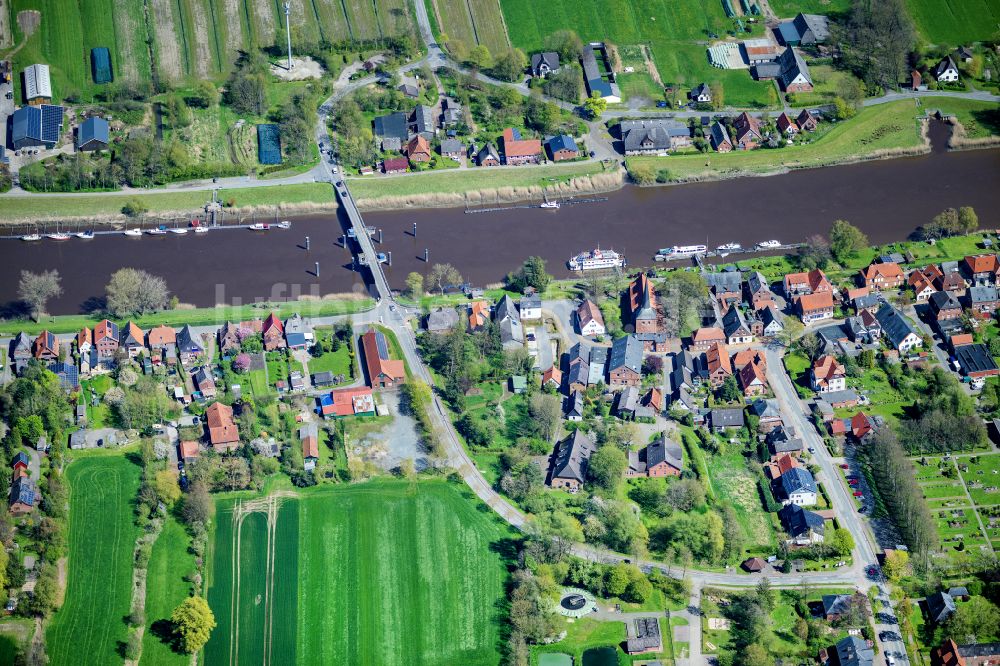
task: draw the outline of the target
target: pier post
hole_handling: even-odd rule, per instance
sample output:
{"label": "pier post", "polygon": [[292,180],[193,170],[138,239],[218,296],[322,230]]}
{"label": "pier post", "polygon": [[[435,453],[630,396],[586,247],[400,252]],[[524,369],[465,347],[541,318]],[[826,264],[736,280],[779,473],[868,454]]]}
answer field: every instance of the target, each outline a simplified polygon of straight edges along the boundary
{"label": "pier post", "polygon": [[383,240],[383,231],[380,227],[378,233],[378,240],[379,244],[382,244]]}
{"label": "pier post", "polygon": [[346,248],[346,241],[347,237],[346,233],[342,235],[340,239],[342,247]]}
{"label": "pier post", "polygon": [[305,248],[307,251],[310,250],[310,237],[306,235],[305,240]]}
{"label": "pier post", "polygon": [[315,262],[315,268],[314,273],[317,278],[318,278],[320,273],[319,262]]}
{"label": "pier post", "polygon": [[391,267],[392,265],[392,253],[390,250],[387,254],[388,262],[388,266]]}
{"label": "pier post", "polygon": [[429,251],[426,247],[424,253],[424,261],[426,264],[429,260]]}
{"label": "pier post", "polygon": [[412,234],[415,239],[417,232],[417,223],[413,221],[412,228]]}

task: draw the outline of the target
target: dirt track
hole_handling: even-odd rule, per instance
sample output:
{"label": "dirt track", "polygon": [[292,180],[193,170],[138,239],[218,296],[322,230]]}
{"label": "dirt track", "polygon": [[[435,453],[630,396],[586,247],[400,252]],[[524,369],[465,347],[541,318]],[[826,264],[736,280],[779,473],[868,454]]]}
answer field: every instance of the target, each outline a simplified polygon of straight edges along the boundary
{"label": "dirt track", "polygon": [[10,16],[9,0],[0,0],[0,50],[9,48],[13,45],[11,27],[9,22]]}

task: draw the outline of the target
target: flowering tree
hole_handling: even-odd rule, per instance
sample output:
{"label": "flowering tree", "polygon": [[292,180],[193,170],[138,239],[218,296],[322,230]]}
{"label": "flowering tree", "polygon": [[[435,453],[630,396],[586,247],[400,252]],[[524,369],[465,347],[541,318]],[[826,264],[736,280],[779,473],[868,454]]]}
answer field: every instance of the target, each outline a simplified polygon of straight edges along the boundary
{"label": "flowering tree", "polygon": [[232,365],[234,372],[243,373],[250,369],[251,362],[251,358],[249,354],[244,353],[240,353],[235,358]]}

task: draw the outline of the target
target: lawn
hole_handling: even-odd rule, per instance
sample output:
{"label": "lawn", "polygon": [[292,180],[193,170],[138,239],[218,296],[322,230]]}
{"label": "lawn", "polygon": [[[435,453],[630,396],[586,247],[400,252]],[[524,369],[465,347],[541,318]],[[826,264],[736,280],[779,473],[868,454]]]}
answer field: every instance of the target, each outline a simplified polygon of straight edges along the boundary
{"label": "lawn", "polygon": [[585,617],[576,620],[563,618],[558,623],[559,630],[567,632],[565,638],[555,643],[533,647],[532,654],[536,656],[548,653],[563,653],[572,655],[575,664],[583,663],[583,654],[587,649],[597,647],[611,647],[615,649],[619,664],[631,663],[619,645],[627,638],[625,624],[618,621],[602,621]]}
{"label": "lawn", "polygon": [[142,652],[142,663],[183,666],[190,662],[190,658],[173,650],[162,638],[168,635],[164,630],[164,623],[169,621],[170,613],[190,594],[190,584],[183,578],[195,570],[195,557],[188,549],[189,539],[183,526],[174,517],[169,517],[155,543],[148,566],[145,607],[146,621]]}
{"label": "lawn", "polygon": [[733,21],[725,16],[722,3],[716,0],[634,0],[628,4],[606,0],[554,0],[542,3],[531,0],[500,0],[513,44],[529,52],[539,50],[546,35],[561,29],[574,29],[585,41],[604,40],[620,46],[646,44],[650,46],[657,69],[663,82],[691,87],[703,81],[720,81],[724,86],[726,103],[733,106],[763,107],[777,104],[777,96],[771,83],[753,81],[746,70],[720,70],[709,65],[706,48],[710,33],[724,37],[733,27]]}
{"label": "lawn", "polygon": [[465,170],[430,171],[419,174],[394,177],[377,177],[371,176],[350,178],[349,186],[352,194],[364,210],[376,208],[378,198],[387,197],[406,197],[431,194],[449,194],[511,187],[551,186],[553,182],[564,182],[573,178],[601,173],[604,169],[600,164],[591,162],[577,162],[568,164],[513,168],[477,168]]}
{"label": "lawn", "polygon": [[343,374],[346,380],[354,377],[354,372],[353,359],[348,344],[343,344],[336,352],[325,352],[321,357],[311,357],[309,361],[309,369],[310,373],[316,373],[326,371],[332,372],[334,375]]}
{"label": "lawn", "polygon": [[[201,211],[204,205],[211,200],[211,191],[176,191],[139,195],[124,193],[51,197],[0,197],[0,205],[4,206],[4,221],[19,221],[64,218],[75,219],[90,216],[106,216],[121,218],[121,209],[128,200],[139,199],[152,213]],[[319,183],[300,183],[295,184],[219,190],[219,199],[223,201],[233,200],[236,207],[245,207],[284,204],[300,204],[311,203],[333,205],[333,193],[329,184]]]}
{"label": "lawn", "polygon": [[811,142],[775,149],[760,149],[747,152],[737,150],[727,154],[693,155],[678,155],[666,157],[632,157],[627,159],[629,171],[639,167],[668,170],[671,180],[681,180],[695,178],[732,177],[740,175],[775,173],[793,169],[821,167],[861,159],[874,159],[918,151],[924,149],[924,142],[917,130],[915,102],[908,100],[864,108],[853,120],[836,124]]}
{"label": "lawn", "polygon": [[707,464],[711,485],[718,499],[730,501],[737,514],[748,548],[752,550],[761,549],[771,552],[776,544],[775,531],[770,514],[765,511],[760,498],[756,479],[747,468],[746,462],[737,444],[726,444],[730,451],[725,455],[709,455]]}
{"label": "lawn", "polygon": [[134,522],[133,503],[139,488],[140,468],[128,457],[116,454],[79,460],[68,466],[67,477],[70,487],[70,508],[68,539],[69,551],[67,584],[64,606],[53,616],[46,633],[47,651],[52,664],[71,664],[82,655],[86,655],[90,663],[120,663],[119,646],[126,638],[126,626],[123,619],[130,611],[133,551],[139,531]]}
{"label": "lawn", "polygon": [[770,0],[771,9],[780,17],[790,19],[799,13],[827,14],[848,13],[851,7],[851,0]]}
{"label": "lawn", "polygon": [[[228,321],[243,321],[265,316],[272,311],[282,320],[294,313],[299,313],[308,318],[357,313],[371,309],[374,305],[373,298],[338,298],[292,301],[262,304],[251,304],[236,306],[218,306],[207,308],[186,308],[153,313],[133,319],[143,330],[162,324],[181,328],[184,324],[199,325],[220,325]],[[0,334],[12,336],[23,330],[33,335],[44,329],[54,333],[75,333],[84,327],[92,327],[100,321],[101,317],[89,315],[56,315],[42,318],[39,322],[23,320],[13,320],[0,323]]]}
{"label": "lawn", "polygon": [[[205,663],[227,663],[234,648],[242,661],[260,661],[265,651],[288,663],[472,664],[498,663],[509,531],[488,512],[474,502],[465,488],[438,481],[389,481],[359,485],[331,487],[280,500],[273,537],[268,535],[263,512],[247,513],[235,535],[233,516],[238,500],[221,500],[211,556],[208,597],[219,624],[205,650]],[[238,601],[238,618],[232,615],[234,537],[239,537]],[[273,548],[277,571],[267,575],[264,566]],[[252,599],[274,599],[258,606]],[[267,621],[269,611],[280,621]]]}
{"label": "lawn", "polygon": [[920,34],[932,43],[956,46],[974,41],[988,40],[995,34],[1000,18],[1000,0],[906,0],[910,14]]}
{"label": "lawn", "polygon": [[960,463],[968,466],[968,471],[963,471],[962,475],[973,501],[977,506],[1000,504],[1000,453],[990,455],[979,455],[972,458],[960,458]]}
{"label": "lawn", "polygon": [[622,74],[616,79],[619,85],[624,99],[627,100],[634,98],[643,98],[649,100],[649,107],[652,103],[664,100],[664,90],[652,78],[647,72],[636,72],[634,73]]}
{"label": "lawn", "polygon": [[[431,4],[437,9],[437,14],[441,19],[441,30],[452,39],[461,40],[468,45],[483,44],[495,55],[510,47],[498,0],[432,0]],[[434,15],[433,11],[428,13]]]}
{"label": "lawn", "polygon": [[988,105],[972,100],[957,98],[938,98],[927,104],[925,99],[925,105],[931,108],[938,109],[944,114],[954,115],[963,127],[965,136],[974,139],[1000,134],[1000,116],[995,105]]}

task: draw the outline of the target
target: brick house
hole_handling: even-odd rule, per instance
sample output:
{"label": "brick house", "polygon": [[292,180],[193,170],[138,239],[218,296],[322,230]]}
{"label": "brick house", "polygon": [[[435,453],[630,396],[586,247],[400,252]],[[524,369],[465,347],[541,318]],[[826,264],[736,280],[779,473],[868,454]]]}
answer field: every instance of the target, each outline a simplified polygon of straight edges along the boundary
{"label": "brick house", "polygon": [[832,318],[834,311],[832,292],[819,292],[821,293],[806,294],[799,296],[796,301],[802,321],[806,324]]}
{"label": "brick house", "polygon": [[897,263],[891,262],[884,263],[873,263],[861,272],[862,283],[871,289],[879,290],[897,288],[903,284],[905,277],[903,271]]}
{"label": "brick house", "polygon": [[829,354],[823,356],[815,361],[811,369],[811,386],[816,392],[824,393],[844,390],[846,386],[846,371],[843,365],[839,363],[835,357]]}
{"label": "brick house", "polygon": [[645,273],[640,273],[638,277],[629,284],[628,293],[629,314],[633,324],[635,333],[659,333],[659,314],[657,310],[657,301],[655,291],[651,282]]}
{"label": "brick house", "polygon": [[370,327],[367,332],[361,336],[361,347],[364,359],[369,385],[374,388],[382,388],[393,387],[405,381],[405,366],[404,361],[390,359],[388,343],[382,332]]}
{"label": "brick house", "polygon": [[790,299],[798,295],[820,293],[833,291],[832,285],[824,273],[820,268],[807,272],[785,274],[783,285],[785,296]]}
{"label": "brick house", "polygon": [[93,344],[98,353],[98,356],[104,358],[111,358],[115,356],[119,346],[119,336],[118,325],[106,319],[97,324],[94,328]]}
{"label": "brick house", "polygon": [[209,441],[214,450],[220,453],[233,450],[239,447],[240,442],[239,431],[234,419],[234,415],[232,407],[216,401],[205,410],[205,421]]}
{"label": "brick house", "polygon": [[263,341],[264,349],[268,351],[286,348],[286,343],[284,333],[284,325],[280,319],[272,311],[264,321],[261,330]]}
{"label": "brick house", "polygon": [[608,361],[608,370],[609,384],[617,386],[638,386],[641,382],[642,375],[641,371],[643,352],[642,343],[633,335],[628,335],[613,342]]}
{"label": "brick house", "polygon": [[710,346],[705,353],[705,357],[706,367],[710,384],[714,388],[720,387],[733,373],[730,359],[727,347],[724,343],[718,342]]}
{"label": "brick house", "polygon": [[536,164],[540,162],[542,153],[541,142],[537,139],[522,139],[519,130],[512,128],[506,128],[503,132],[500,144],[504,164],[511,165]]}

